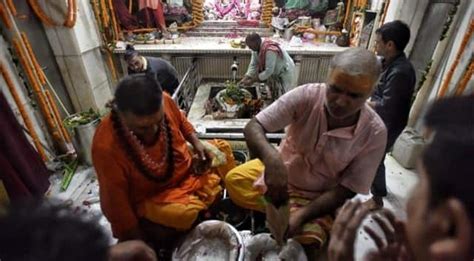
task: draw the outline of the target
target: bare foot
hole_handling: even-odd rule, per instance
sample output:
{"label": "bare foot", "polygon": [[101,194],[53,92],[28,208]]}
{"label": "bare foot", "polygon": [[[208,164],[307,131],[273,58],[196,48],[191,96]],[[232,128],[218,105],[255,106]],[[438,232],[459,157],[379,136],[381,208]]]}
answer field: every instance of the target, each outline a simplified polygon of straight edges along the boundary
{"label": "bare foot", "polygon": [[373,196],[372,198],[363,203],[364,206],[368,208],[368,209],[374,211],[372,210],[377,210],[383,208],[383,199],[384,198],[380,197]]}

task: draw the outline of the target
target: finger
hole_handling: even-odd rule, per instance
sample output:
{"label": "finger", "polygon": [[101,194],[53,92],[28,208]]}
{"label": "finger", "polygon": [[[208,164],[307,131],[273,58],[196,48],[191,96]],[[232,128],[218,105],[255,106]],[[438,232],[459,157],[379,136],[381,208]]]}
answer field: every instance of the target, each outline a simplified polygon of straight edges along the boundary
{"label": "finger", "polygon": [[347,219],[351,216],[355,210],[355,203],[350,200],[347,200],[345,204],[343,206],[335,220],[331,234],[340,238],[343,236],[344,230],[346,225],[348,221]]}
{"label": "finger", "polygon": [[395,233],[394,228],[390,225],[388,223],[385,219],[376,214],[371,217],[374,219],[374,220],[380,227],[384,233],[387,241],[387,244],[390,244],[394,242],[395,238]]}
{"label": "finger", "polygon": [[369,208],[361,206],[360,201],[359,204],[355,204],[358,206],[356,210],[351,218],[347,224],[345,231],[345,235],[344,235],[347,239],[354,240],[355,238],[356,232],[365,217],[366,217],[370,210]]}
{"label": "finger", "polygon": [[383,248],[385,244],[384,243],[383,239],[378,235],[377,234],[373,229],[367,226],[364,226],[363,229],[369,236],[374,242],[376,245],[378,249],[379,249]]}

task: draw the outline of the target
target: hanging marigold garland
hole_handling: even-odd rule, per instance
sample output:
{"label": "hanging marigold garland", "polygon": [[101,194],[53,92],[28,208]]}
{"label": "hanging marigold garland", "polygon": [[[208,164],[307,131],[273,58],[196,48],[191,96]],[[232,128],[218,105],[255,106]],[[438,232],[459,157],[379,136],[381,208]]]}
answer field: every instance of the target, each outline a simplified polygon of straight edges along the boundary
{"label": "hanging marigold garland", "polygon": [[204,16],[203,11],[204,1],[202,0],[193,0],[192,3],[192,13],[191,11],[192,17],[192,21],[185,23],[177,29],[186,31],[196,27],[204,22]]}
{"label": "hanging marigold garland", "polygon": [[75,24],[77,19],[77,5],[76,0],[68,0],[68,10],[65,22],[62,24],[66,27],[70,28],[74,27]]}
{"label": "hanging marigold garland", "polygon": [[474,30],[474,19],[471,19],[469,26],[467,29],[467,31],[464,36],[461,44],[458,50],[457,54],[453,63],[450,68],[446,77],[438,92],[438,97],[444,97],[446,94],[449,88],[448,88],[456,68],[458,65],[466,47],[473,34]]}
{"label": "hanging marigold garland", "polygon": [[25,45],[26,48],[29,56],[32,58],[33,65],[34,67],[41,84],[44,85],[46,84],[46,79],[44,73],[40,73],[42,72],[42,69],[34,55],[31,45],[25,33],[23,32],[22,31],[21,36],[22,40]]}
{"label": "hanging marigold garland", "polygon": [[455,92],[456,97],[457,96],[462,95],[473,75],[474,71],[474,64],[473,59],[472,57],[469,66],[468,64],[468,68],[466,71],[464,75],[460,81]]}
{"label": "hanging marigold garland", "polygon": [[271,24],[272,16],[272,10],[274,5],[273,0],[263,0],[262,13],[261,17],[262,17],[261,21],[268,26],[272,25]]}
{"label": "hanging marigold garland", "polygon": [[3,23],[5,24],[6,28],[10,30],[12,28],[12,24],[8,14],[7,12],[8,12],[6,8],[3,4],[4,3],[0,3],[0,16]]}
{"label": "hanging marigold garland", "polygon": [[15,6],[13,2],[13,0],[6,0],[6,3],[9,9],[13,16],[16,16],[17,15],[17,11]]}
{"label": "hanging marigold garland", "polygon": [[[39,18],[41,22],[47,26],[55,26],[60,25],[57,23],[44,12],[41,6],[38,2],[38,0],[28,0],[28,2],[37,17]],[[66,27],[71,28],[75,25],[77,18],[77,4],[76,0],[68,0],[68,9],[65,20],[62,24]]]}
{"label": "hanging marigold garland", "polygon": [[34,144],[37,150],[43,161],[47,161],[47,157],[43,148],[39,140],[39,138],[33,126],[31,119],[26,111],[26,110],[14,86],[14,84],[3,63],[0,65],[0,69],[1,73],[12,96],[19,110],[21,116],[25,124],[26,128],[30,134]]}
{"label": "hanging marigold garland", "polygon": [[28,80],[32,86],[33,90],[37,95],[38,103],[41,110],[51,131],[51,134],[56,142],[60,143],[62,139],[54,120],[51,115],[48,109],[48,104],[44,96],[41,91],[41,87],[35,77],[35,73],[34,68],[32,68],[28,62],[27,55],[22,47],[21,43],[20,45],[21,38],[15,37],[13,40],[13,45],[16,52],[19,58],[21,64],[24,70]]}

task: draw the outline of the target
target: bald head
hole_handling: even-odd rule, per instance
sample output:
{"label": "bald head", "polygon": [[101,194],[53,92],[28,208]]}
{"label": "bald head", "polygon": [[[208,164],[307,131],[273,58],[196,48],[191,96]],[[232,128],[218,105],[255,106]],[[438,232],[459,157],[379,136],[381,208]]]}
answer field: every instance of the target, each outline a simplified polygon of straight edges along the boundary
{"label": "bald head", "polygon": [[351,76],[362,77],[366,77],[373,81],[372,87],[375,86],[375,83],[378,79],[379,75],[381,71],[381,65],[376,58],[375,54],[363,48],[350,48],[334,56],[330,64],[330,73],[336,70],[344,73]]}

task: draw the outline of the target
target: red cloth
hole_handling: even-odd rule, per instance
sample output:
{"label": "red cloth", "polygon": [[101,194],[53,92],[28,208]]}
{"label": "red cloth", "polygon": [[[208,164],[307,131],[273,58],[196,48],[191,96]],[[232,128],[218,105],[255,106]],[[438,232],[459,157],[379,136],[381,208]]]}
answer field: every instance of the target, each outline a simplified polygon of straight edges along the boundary
{"label": "red cloth", "polygon": [[283,55],[280,47],[278,43],[270,40],[265,40],[261,45],[259,53],[259,58],[258,71],[261,72],[265,70],[265,56],[267,51],[271,51],[276,52],[279,57],[283,57]]}
{"label": "red cloth", "polygon": [[0,178],[3,182],[7,191],[8,195],[11,200],[16,200],[31,197],[42,197],[50,185],[48,179],[49,173],[43,161],[25,136],[20,124],[17,121],[2,92],[0,92],[0,174]]}
{"label": "red cloth", "polygon": [[113,0],[113,4],[116,16],[118,19],[121,26],[126,30],[131,30],[139,28],[138,23],[136,17],[130,14],[128,9],[124,1],[122,0]]}

